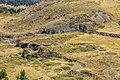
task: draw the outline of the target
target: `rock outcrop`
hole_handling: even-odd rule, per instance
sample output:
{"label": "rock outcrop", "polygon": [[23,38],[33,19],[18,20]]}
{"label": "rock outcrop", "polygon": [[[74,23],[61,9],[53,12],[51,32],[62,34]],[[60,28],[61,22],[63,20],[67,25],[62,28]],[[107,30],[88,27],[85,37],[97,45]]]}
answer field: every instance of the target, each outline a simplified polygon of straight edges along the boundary
{"label": "rock outcrop", "polygon": [[40,47],[40,46],[36,44],[24,43],[19,43],[15,46],[17,47],[21,47],[22,49],[29,48],[33,50],[34,51],[39,51]]}
{"label": "rock outcrop", "polygon": [[47,59],[55,57],[59,57],[60,55],[59,54],[55,52],[50,52],[52,51],[42,49],[42,51],[40,52],[35,52],[28,49],[24,49],[22,53],[19,53],[19,55],[23,58],[30,60],[35,58],[36,59],[43,58]]}
{"label": "rock outcrop", "polygon": [[96,12],[95,14],[90,17],[92,21],[94,21],[99,24],[107,23],[111,21],[111,16],[108,14],[104,12],[99,11],[101,12]]}
{"label": "rock outcrop", "polygon": [[32,36],[33,34],[32,33],[20,34],[8,34],[0,33],[0,38],[4,38],[11,39],[23,37]]}
{"label": "rock outcrop", "polygon": [[85,22],[81,23],[77,23],[71,26],[71,28],[75,29],[77,31],[88,33],[88,32],[93,31],[95,30],[93,26],[94,26],[94,23],[92,22]]}
{"label": "rock outcrop", "polygon": [[111,16],[108,14],[104,12],[98,11],[100,12],[97,12],[93,14],[83,15],[82,18],[83,19],[81,19],[76,23],[68,23],[67,25],[63,26],[58,26],[53,28],[47,29],[43,28],[43,31],[42,29],[41,34],[54,34],[68,32],[78,31],[88,33],[92,33],[90,32],[94,33],[92,32],[97,31],[95,30],[99,28],[99,26],[103,26],[106,22],[107,23],[111,22]]}
{"label": "rock outcrop", "polygon": [[99,80],[99,77],[98,77],[90,71],[84,70],[86,71],[83,70],[79,71],[73,70],[71,70],[67,72],[68,77],[69,76],[76,77],[82,77],[91,78],[95,80]]}
{"label": "rock outcrop", "polygon": [[15,46],[18,47],[19,47],[23,49],[23,52],[19,53],[20,56],[26,59],[30,59],[34,58],[38,59],[39,58],[49,58],[56,57],[60,57],[60,54],[59,54],[55,52],[53,52],[47,49],[40,46],[41,45],[27,43],[19,43]]}
{"label": "rock outcrop", "polygon": [[9,34],[0,34],[0,37],[3,38],[17,38],[18,36],[17,35]]}
{"label": "rock outcrop", "polygon": [[60,33],[71,32],[75,31],[75,28],[72,28],[68,26],[61,26],[63,27],[59,27],[48,29],[42,29],[44,30],[40,33],[43,34],[55,34]]}
{"label": "rock outcrop", "polygon": [[99,35],[106,36],[116,38],[120,38],[120,34],[116,34],[103,32],[97,32],[95,33]]}

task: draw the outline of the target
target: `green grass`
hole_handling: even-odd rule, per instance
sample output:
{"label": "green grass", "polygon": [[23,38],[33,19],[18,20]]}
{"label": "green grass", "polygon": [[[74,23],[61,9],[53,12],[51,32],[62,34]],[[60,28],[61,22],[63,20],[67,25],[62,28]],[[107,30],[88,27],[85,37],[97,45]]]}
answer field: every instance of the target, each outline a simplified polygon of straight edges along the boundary
{"label": "green grass", "polygon": [[[6,25],[4,25],[5,27],[4,29],[7,31],[14,33],[23,33],[24,30],[24,33],[32,32],[33,33],[37,31],[39,31],[43,28],[45,28],[45,27],[49,29],[50,28],[51,28],[62,25],[62,26],[66,25],[66,22],[71,22],[68,20],[72,19],[73,17],[80,16],[84,14],[88,14],[89,13],[91,14],[93,10],[96,11],[103,10],[100,7],[100,5],[98,3],[92,2],[85,0],[84,1],[80,0],[68,0],[70,1],[63,0],[64,2],[61,1],[61,2],[57,0],[58,1],[54,0],[56,1],[48,1],[39,3],[29,8],[28,8],[24,11],[19,14],[21,15],[25,14],[27,16],[23,17],[22,17],[18,15],[15,20],[11,21]],[[41,11],[41,7],[39,6],[44,6],[46,5],[49,7],[44,7]],[[37,14],[41,12],[42,10],[44,14],[42,17],[41,14]],[[43,19],[48,16],[49,16],[50,16],[50,19]],[[72,21],[73,22],[77,22],[73,19]],[[63,17],[62,18],[62,19],[59,18]]]}
{"label": "green grass", "polygon": [[[93,34],[87,34],[79,32],[68,32],[68,33],[49,35],[42,36],[38,37],[24,37],[24,39],[22,39],[22,42],[33,43],[40,45],[52,51],[54,51],[61,54],[63,56],[67,58],[65,59],[61,58],[57,58],[43,59],[43,61],[39,61],[35,59],[32,59],[31,61],[24,59],[23,58],[14,56],[10,57],[10,55],[16,54],[23,51],[22,50],[22,49],[17,48],[12,45],[5,43],[0,43],[0,69],[6,69],[10,78],[10,80],[15,80],[15,76],[13,76],[22,70],[20,69],[25,69],[27,74],[30,78],[32,80],[53,80],[51,79],[58,80],[83,80],[84,77],[69,77],[66,73],[65,71],[73,69],[74,70],[78,70],[79,65],[75,63],[80,62],[83,67],[84,68],[80,70],[80,73],[86,74],[85,73],[91,74],[90,73],[100,77],[101,79],[102,80],[106,80],[104,73],[103,75],[103,70],[110,67],[112,64],[112,69],[108,70],[111,72],[113,68],[114,69],[113,74],[114,72],[119,75],[120,73],[119,64],[120,66],[120,55],[119,57],[120,49],[119,51],[120,43],[120,39],[115,38],[105,37]],[[52,4],[53,3],[59,1],[57,0],[53,0],[55,1],[50,1],[39,3],[26,10],[25,12],[28,12],[27,16],[23,18],[17,14],[15,15],[4,14],[0,14],[0,32],[16,34],[21,34],[23,33],[40,31],[40,29],[44,27],[48,28],[52,28],[60,25],[64,26],[66,23],[73,22],[78,22],[80,17],[84,14],[93,14],[91,13],[94,9],[94,11],[99,11],[99,10],[103,11],[105,10],[101,8],[99,3],[92,2],[85,0],[58,0],[61,1],[65,1],[63,2]],[[97,30],[99,31],[103,31],[110,32],[119,33],[119,27],[115,21],[117,21],[115,18],[111,24],[107,24],[103,27],[104,26],[100,26],[104,29]],[[33,21],[33,17],[30,16],[33,15],[35,17],[39,15],[34,13],[40,12],[38,11],[43,11],[45,16],[41,17],[37,17],[37,19]],[[47,4],[49,4],[49,7],[43,8],[43,10],[41,10],[40,6],[43,6]],[[97,47],[101,47],[105,49],[104,51],[97,50]],[[43,18],[50,16],[50,19],[45,19]],[[90,75],[86,75],[85,78],[86,76],[88,77]],[[115,15],[112,16],[115,17]]]}
{"label": "green grass", "polygon": [[83,77],[70,77],[66,75],[60,75],[52,77],[52,79],[57,80],[84,80]]}
{"label": "green grass", "polygon": [[70,70],[70,67],[68,66],[63,66],[62,69],[65,70]]}
{"label": "green grass", "polygon": [[44,65],[49,66],[54,66],[62,64],[61,63],[49,62],[45,63],[44,64]]}

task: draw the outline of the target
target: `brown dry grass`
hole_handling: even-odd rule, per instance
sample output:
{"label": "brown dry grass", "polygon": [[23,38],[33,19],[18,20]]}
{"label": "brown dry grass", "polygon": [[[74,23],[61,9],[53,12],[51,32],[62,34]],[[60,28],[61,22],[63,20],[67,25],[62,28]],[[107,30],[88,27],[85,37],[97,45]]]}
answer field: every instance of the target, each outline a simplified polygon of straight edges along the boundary
{"label": "brown dry grass", "polygon": [[[103,80],[106,80],[105,76],[104,72],[103,74],[104,69],[110,68],[111,64],[114,71],[110,70],[111,72],[116,74],[117,77],[120,73],[120,68],[119,70],[120,64],[120,39],[118,38],[114,38],[108,37],[92,34],[86,34],[78,32],[74,32],[72,33],[67,33],[51,35],[44,35],[46,36],[25,39],[23,42],[30,42],[34,43],[39,44],[53,51],[59,52],[61,54],[69,58],[77,60],[86,65],[85,69],[89,69]],[[17,53],[22,51],[22,49],[17,48],[10,44],[4,43],[0,43],[0,69],[4,68],[7,70],[8,76],[11,80],[15,80],[16,76],[21,70],[25,69],[27,75],[30,79],[31,80],[54,80],[51,77],[63,75],[65,74],[67,69],[69,68],[75,70],[73,69],[78,69],[78,64],[77,66],[75,62],[69,62],[62,59],[55,58],[51,59],[46,59],[45,61],[41,62],[36,60],[30,61],[28,61],[19,57],[9,57],[9,55],[13,54],[17,54]],[[32,23],[30,23],[22,18],[15,15],[9,16],[11,15],[5,14],[7,15],[0,15],[0,32],[7,33],[21,33],[34,32],[41,27],[51,25],[58,22],[59,23],[63,21],[64,22],[67,18],[78,16],[82,14],[89,13],[93,10],[101,10],[100,4],[95,2],[89,2],[86,0],[85,1],[81,0],[62,0],[66,2],[61,2],[50,6],[43,9],[45,16],[53,16],[60,15],[63,13],[67,15],[63,17],[59,16],[56,20],[52,19],[48,20],[44,20],[40,18]],[[109,8],[109,5],[104,5],[107,3],[105,1],[101,4],[104,9],[113,14],[113,22],[110,24],[106,24],[104,28],[97,31],[113,33],[118,33],[120,32],[119,27],[116,22],[117,21],[119,17],[118,12],[117,15],[113,12],[117,9],[113,9]],[[83,49],[83,47],[81,51],[81,44],[80,46],[79,43],[85,43],[90,44],[88,43],[93,43],[96,45],[104,47],[107,51],[89,50]],[[36,5],[32,8],[38,8],[38,10],[41,5],[52,3],[50,0],[50,2],[40,3]],[[70,77],[67,77],[68,80],[70,80]],[[14,19],[13,22],[9,20]],[[13,26],[7,27],[10,25],[15,25]],[[78,44],[78,45],[70,45],[72,44]],[[113,6],[115,6],[112,2],[110,5],[113,4]],[[32,13],[33,15],[34,13],[34,9]],[[62,78],[58,78],[62,80],[64,79]],[[28,14],[29,15],[27,18],[31,16]],[[13,30],[11,32],[10,28],[11,29]],[[48,27],[52,27],[54,26],[50,26]],[[5,27],[5,28],[2,27],[6,26]],[[9,24],[7,23],[10,22]]]}

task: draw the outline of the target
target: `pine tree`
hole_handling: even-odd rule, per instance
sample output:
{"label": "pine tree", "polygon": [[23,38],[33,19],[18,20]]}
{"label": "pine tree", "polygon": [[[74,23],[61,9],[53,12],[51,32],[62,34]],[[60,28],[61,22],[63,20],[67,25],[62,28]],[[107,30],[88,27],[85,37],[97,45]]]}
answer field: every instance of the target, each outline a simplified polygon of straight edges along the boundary
{"label": "pine tree", "polygon": [[29,80],[26,76],[25,70],[23,70],[20,72],[21,73],[17,75],[17,80]]}

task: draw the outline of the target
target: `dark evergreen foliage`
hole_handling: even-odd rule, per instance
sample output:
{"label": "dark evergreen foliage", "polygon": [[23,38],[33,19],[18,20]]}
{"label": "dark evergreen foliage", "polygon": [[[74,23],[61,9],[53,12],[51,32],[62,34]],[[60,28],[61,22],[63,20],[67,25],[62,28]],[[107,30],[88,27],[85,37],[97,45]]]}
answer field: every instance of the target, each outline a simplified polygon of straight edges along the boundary
{"label": "dark evergreen foliage", "polygon": [[41,0],[0,0],[0,5],[2,3],[12,5],[16,6],[23,5],[32,5],[36,3],[37,2],[43,1]]}
{"label": "dark evergreen foliage", "polygon": [[4,79],[5,80],[9,80],[7,76],[6,69],[5,71],[4,69],[0,71],[0,80]]}
{"label": "dark evergreen foliage", "polygon": [[9,11],[10,14],[17,13],[21,12],[23,10],[25,9],[20,8],[22,9],[18,8],[19,9],[12,8],[8,8],[4,6],[0,6],[0,13],[8,13]]}
{"label": "dark evergreen foliage", "polygon": [[29,80],[26,76],[25,70],[22,70],[20,73],[19,75],[18,73],[17,80]]}

